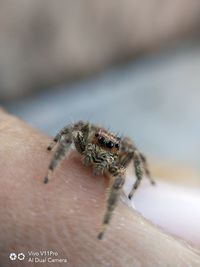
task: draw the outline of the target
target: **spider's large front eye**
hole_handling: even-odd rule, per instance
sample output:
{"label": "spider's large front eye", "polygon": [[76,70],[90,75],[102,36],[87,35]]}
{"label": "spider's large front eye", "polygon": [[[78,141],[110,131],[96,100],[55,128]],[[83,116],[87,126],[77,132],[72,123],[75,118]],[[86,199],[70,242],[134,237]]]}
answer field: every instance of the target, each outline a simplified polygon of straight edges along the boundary
{"label": "spider's large front eye", "polygon": [[106,146],[109,148],[113,148],[114,145],[112,141],[110,141],[106,143]]}
{"label": "spider's large front eye", "polygon": [[99,137],[99,134],[97,133],[96,132],[95,137]]}

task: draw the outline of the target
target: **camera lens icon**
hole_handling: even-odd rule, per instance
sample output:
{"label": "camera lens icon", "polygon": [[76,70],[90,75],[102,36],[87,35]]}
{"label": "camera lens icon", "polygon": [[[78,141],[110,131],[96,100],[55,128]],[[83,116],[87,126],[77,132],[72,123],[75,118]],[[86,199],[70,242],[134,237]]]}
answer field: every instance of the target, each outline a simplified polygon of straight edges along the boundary
{"label": "camera lens icon", "polygon": [[14,253],[10,253],[9,258],[11,258],[9,259],[13,261],[17,259],[17,255]]}
{"label": "camera lens icon", "polygon": [[26,254],[22,253],[17,254],[12,252],[12,253],[9,254],[9,256],[10,260],[14,261],[18,259],[19,260],[21,261],[25,259],[25,255]]}
{"label": "camera lens icon", "polygon": [[18,256],[19,261],[20,260],[24,260],[25,258],[25,257],[24,253],[19,253]]}

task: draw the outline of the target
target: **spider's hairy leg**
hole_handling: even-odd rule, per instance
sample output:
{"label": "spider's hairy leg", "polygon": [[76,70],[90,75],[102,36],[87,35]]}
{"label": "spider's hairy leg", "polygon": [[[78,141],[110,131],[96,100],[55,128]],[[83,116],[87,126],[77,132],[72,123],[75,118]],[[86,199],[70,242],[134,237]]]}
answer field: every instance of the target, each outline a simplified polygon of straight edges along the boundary
{"label": "spider's hairy leg", "polygon": [[101,240],[110,221],[114,210],[117,204],[117,202],[119,198],[121,189],[124,183],[125,179],[124,173],[122,172],[123,173],[119,173],[115,176],[111,176],[111,181],[112,183],[111,188],[109,192],[107,203],[107,209],[105,213],[102,226],[102,230],[100,232],[97,237]]}
{"label": "spider's hairy leg", "polygon": [[74,138],[74,144],[78,152],[82,154],[85,150],[88,139],[90,128],[90,127],[89,123],[84,123],[81,121],[74,126],[74,130],[77,131],[77,135]]}
{"label": "spider's hairy leg", "polygon": [[141,180],[142,180],[143,174],[142,161],[140,157],[140,153],[136,150],[135,149],[133,159],[134,163],[136,178],[136,180],[131,191],[128,196],[129,199],[131,199],[134,193],[140,184]]}
{"label": "spider's hairy leg", "polygon": [[150,171],[149,170],[148,164],[145,156],[141,153],[140,152],[140,157],[143,163],[145,173],[147,177],[152,185],[155,185],[155,182],[151,175]]}
{"label": "spider's hairy leg", "polygon": [[70,135],[69,137],[62,141],[59,145],[52,159],[48,169],[48,173],[46,177],[44,179],[44,183],[49,183],[47,182],[51,179],[53,172],[60,162],[65,158],[68,153],[72,143],[72,138]]}
{"label": "spider's hairy leg", "polygon": [[120,159],[120,164],[125,168],[128,166],[131,161],[132,159],[133,161],[134,151],[132,151],[128,152],[127,155],[126,153],[124,157],[122,157],[121,161]]}
{"label": "spider's hairy leg", "polygon": [[137,150],[134,144],[130,138],[126,137],[125,136],[122,140],[121,145],[120,159],[120,163],[124,168],[128,167],[129,163],[133,160],[134,155],[134,151]]}
{"label": "spider's hairy leg", "polygon": [[57,143],[61,141],[62,140],[64,136],[69,135],[67,134],[71,133],[72,129],[71,125],[68,125],[66,126],[59,131],[56,135],[53,140],[49,145],[47,148],[47,150],[51,151]]}

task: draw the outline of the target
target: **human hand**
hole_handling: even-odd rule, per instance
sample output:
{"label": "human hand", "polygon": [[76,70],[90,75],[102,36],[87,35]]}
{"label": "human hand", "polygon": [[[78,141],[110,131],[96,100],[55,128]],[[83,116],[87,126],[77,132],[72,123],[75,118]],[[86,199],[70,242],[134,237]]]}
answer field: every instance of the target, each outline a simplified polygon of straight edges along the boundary
{"label": "human hand", "polygon": [[[49,138],[34,130],[19,120],[1,111],[0,116],[0,213],[1,220],[0,225],[1,229],[0,238],[0,264],[5,267],[12,263],[12,266],[22,266],[22,262],[27,266],[35,266],[35,263],[28,262],[28,251],[40,251],[49,250],[60,253],[57,258],[67,258],[68,263],[59,264],[59,266],[91,267],[106,266],[123,266],[127,267],[144,266],[200,266],[200,252],[187,244],[166,233],[142,217],[139,213],[120,202],[117,208],[103,240],[99,241],[96,237],[100,228],[105,207],[105,183],[103,177],[93,177],[90,169],[83,166],[76,152],[72,152],[55,173],[54,178],[47,185],[43,185],[43,178],[46,173],[52,154],[47,152],[46,148],[49,143]],[[10,261],[8,257],[10,252],[23,252],[26,256],[25,261]],[[48,262],[36,264],[38,266],[49,266]]]}

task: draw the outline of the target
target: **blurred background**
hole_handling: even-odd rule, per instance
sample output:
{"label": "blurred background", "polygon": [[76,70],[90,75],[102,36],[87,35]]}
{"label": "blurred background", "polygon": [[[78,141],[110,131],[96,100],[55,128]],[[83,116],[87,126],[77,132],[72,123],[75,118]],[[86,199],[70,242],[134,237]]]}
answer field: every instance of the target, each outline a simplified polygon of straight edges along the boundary
{"label": "blurred background", "polygon": [[[155,162],[170,162],[176,166],[180,164],[199,171],[200,131],[199,117],[200,113],[200,42],[199,38],[200,16],[200,1],[176,0],[162,1],[158,0],[149,0],[144,3],[138,0],[100,1],[88,0],[82,1],[20,0],[16,1],[8,0],[0,0],[0,105],[9,111],[17,115],[35,127],[48,134],[53,135],[67,123],[82,119],[101,124],[120,134],[131,136],[140,149]],[[188,179],[188,174],[185,170],[181,172]],[[159,175],[159,165],[155,169]],[[171,170],[167,166],[165,174]]]}

